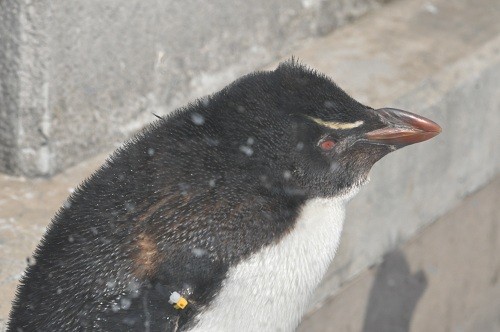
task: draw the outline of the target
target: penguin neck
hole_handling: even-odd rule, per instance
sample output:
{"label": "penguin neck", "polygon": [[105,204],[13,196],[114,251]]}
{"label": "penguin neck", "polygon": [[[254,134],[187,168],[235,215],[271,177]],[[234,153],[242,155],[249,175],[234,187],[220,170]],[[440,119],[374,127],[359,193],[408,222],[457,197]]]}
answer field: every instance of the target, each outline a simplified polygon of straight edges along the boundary
{"label": "penguin neck", "polygon": [[334,256],[339,243],[345,215],[345,204],[355,193],[349,193],[341,197],[331,198],[316,198],[306,201],[302,207],[294,228],[275,243],[265,247],[230,269],[220,291],[209,307],[199,313],[196,324],[191,331],[291,331],[297,326],[304,312],[310,303],[312,293],[321,280]]}

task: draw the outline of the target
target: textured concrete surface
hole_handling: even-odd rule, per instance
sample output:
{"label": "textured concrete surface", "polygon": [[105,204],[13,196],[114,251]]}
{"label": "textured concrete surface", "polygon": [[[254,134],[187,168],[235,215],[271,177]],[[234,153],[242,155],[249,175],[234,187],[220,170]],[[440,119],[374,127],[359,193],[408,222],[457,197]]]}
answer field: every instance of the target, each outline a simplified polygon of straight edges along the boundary
{"label": "textured concrete surface", "polygon": [[[16,138],[18,134],[15,126],[16,118],[13,112],[18,102],[17,95],[11,92],[17,91],[19,87],[19,83],[17,74],[19,69],[19,49],[16,43],[19,33],[19,22],[15,19],[19,14],[19,4],[15,2],[8,6],[3,0],[0,4],[0,95],[0,170],[11,169],[15,162],[15,156]],[[4,32],[9,31],[9,33]]]}
{"label": "textured concrete surface", "polygon": [[78,2],[21,0],[23,1],[1,1],[0,6],[0,75],[2,79],[0,95],[0,171],[12,174],[32,176],[50,175],[118,143],[153,119],[152,112],[162,114],[223,86],[242,74],[264,65],[292,50],[310,37],[324,34],[354,17],[359,16],[385,0],[339,0],[235,1],[221,0],[201,2],[197,1],[181,1],[135,0],[126,2],[115,0]]}
{"label": "textured concrete surface", "polygon": [[427,228],[405,245],[385,255],[382,263],[365,272],[347,285],[320,309],[313,313],[303,321],[298,331],[387,332],[428,331],[492,332],[500,330],[500,220],[500,207],[497,202],[500,195],[500,176],[495,181],[466,199],[458,206]]}
{"label": "textured concrete surface", "polygon": [[0,7],[0,122],[0,171],[8,171],[19,174],[24,173],[50,174],[52,165],[49,143],[50,121],[48,110],[48,65],[49,55],[47,50],[49,46],[45,32],[50,19],[44,19],[50,8],[46,3],[23,1],[1,1]]}

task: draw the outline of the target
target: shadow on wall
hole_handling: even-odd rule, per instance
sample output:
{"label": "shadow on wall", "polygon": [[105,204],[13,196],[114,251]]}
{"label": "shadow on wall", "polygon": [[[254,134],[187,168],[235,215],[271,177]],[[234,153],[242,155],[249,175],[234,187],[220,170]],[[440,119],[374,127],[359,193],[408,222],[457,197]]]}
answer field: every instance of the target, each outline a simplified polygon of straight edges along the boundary
{"label": "shadow on wall", "polygon": [[409,331],[410,322],[417,304],[427,287],[427,279],[424,271],[419,271],[412,275],[410,272],[407,260],[403,252],[399,250],[395,250],[386,254],[382,263],[377,272],[375,280],[370,293],[362,332],[404,332]]}

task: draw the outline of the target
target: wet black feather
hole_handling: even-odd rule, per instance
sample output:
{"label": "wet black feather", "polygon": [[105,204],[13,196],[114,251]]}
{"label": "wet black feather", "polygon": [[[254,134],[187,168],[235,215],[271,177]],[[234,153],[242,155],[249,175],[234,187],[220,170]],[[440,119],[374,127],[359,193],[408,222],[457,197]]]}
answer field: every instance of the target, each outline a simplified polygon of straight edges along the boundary
{"label": "wet black feather", "polygon": [[[257,72],[243,77],[217,93],[159,119],[116,151],[99,170],[77,188],[54,218],[34,256],[35,261],[26,271],[10,316],[9,331],[69,331],[86,330],[119,331],[146,331],[184,330],[196,323],[195,316],[209,306],[230,268],[261,248],[277,241],[291,230],[302,205],[310,197],[338,195],[358,181],[386,151],[369,151],[363,146],[351,146],[360,129],[333,133],[311,121],[305,115],[332,121],[352,122],[363,119],[367,124],[364,130],[380,125],[364,106],[352,99],[329,79],[291,60],[282,64],[273,72]],[[327,134],[344,143],[331,156],[318,151],[317,142]],[[182,293],[190,303],[185,310],[175,310],[167,301],[173,290]]]}

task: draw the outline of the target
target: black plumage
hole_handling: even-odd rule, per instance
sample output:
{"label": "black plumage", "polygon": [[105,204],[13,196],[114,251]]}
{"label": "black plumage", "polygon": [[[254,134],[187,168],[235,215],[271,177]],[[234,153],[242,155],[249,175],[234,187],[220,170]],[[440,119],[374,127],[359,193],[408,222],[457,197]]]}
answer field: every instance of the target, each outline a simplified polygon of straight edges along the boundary
{"label": "black plumage", "polygon": [[[280,65],[275,71],[253,73],[238,80],[214,95],[202,99],[155,122],[113,154],[108,161],[75,191],[54,218],[22,280],[10,317],[9,331],[63,331],[92,330],[115,331],[144,331],[185,330],[196,323],[192,318],[207,307],[217,294],[229,268],[263,247],[275,242],[292,229],[301,206],[308,198],[335,196],[364,181],[372,164],[394,149],[394,145],[374,143],[364,139],[364,134],[386,127],[387,123],[374,110],[355,101],[327,78],[290,60]],[[362,121],[365,125],[346,130],[333,130],[314,122],[311,118],[346,123]],[[174,290],[188,298],[189,304],[185,310],[177,310],[167,301]],[[324,140],[333,142],[333,147],[320,145]]]}

